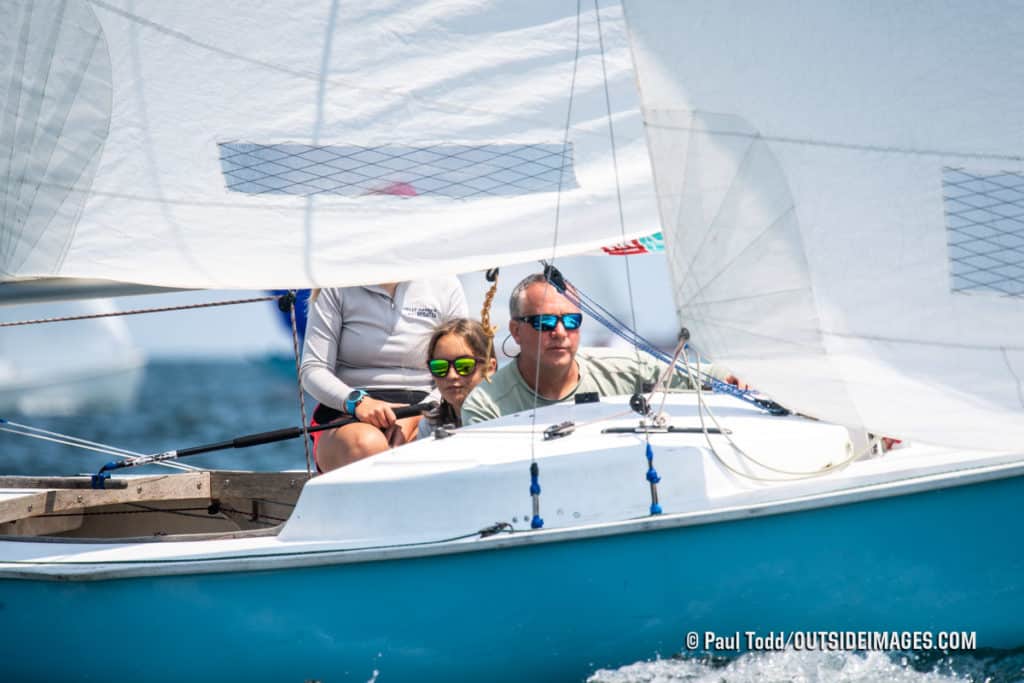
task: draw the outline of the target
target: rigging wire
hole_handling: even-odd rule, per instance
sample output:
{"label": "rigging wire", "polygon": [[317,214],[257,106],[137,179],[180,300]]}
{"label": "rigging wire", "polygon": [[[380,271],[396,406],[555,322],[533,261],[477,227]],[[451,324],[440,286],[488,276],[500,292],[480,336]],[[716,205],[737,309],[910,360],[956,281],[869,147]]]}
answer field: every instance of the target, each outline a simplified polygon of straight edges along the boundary
{"label": "rigging wire", "polygon": [[[61,434],[54,436],[46,436],[39,434],[33,434],[26,431],[4,427],[0,427],[0,431],[45,441],[49,441],[63,445],[69,445],[85,451],[93,451],[117,458],[135,458],[143,454],[130,451],[122,451],[114,447],[101,444],[91,445],[85,445],[93,442]],[[172,469],[188,471],[201,471],[203,468],[181,463],[156,463]],[[26,425],[15,425],[20,428]],[[12,425],[16,423],[6,423]]]}
{"label": "rigging wire", "polygon": [[[0,431],[83,449],[123,458],[139,457],[145,454],[80,438],[14,422],[0,418],[0,424],[9,426],[0,426]],[[167,462],[159,462],[158,464],[175,469],[187,471],[201,471],[202,468],[183,463]]]}
{"label": "rigging wire", "polygon": [[133,315],[158,312],[164,312],[221,306],[271,301],[275,300],[277,296],[264,296],[260,297],[191,304],[187,304],[172,306],[89,314],[7,322],[0,323],[0,328],[28,325],[92,319]]}
{"label": "rigging wire", "polygon": [[[566,170],[566,151],[568,147],[579,64],[581,37],[582,0],[576,0],[575,46],[564,129],[561,162],[559,167],[558,184],[555,200],[555,209],[551,255],[551,261],[553,264],[557,253],[561,212],[561,202]],[[541,488],[539,482],[539,467],[536,461],[536,432],[537,410],[540,399],[540,380],[541,374],[540,357],[545,332],[537,328],[535,369],[533,387],[533,408],[531,416],[530,463],[530,490],[533,512],[531,529],[539,529],[543,527],[543,520],[539,514]],[[545,288],[545,301],[550,289]],[[563,322],[563,333],[568,333]],[[560,323],[556,322],[555,331]],[[516,358],[517,365],[521,358]]]}
{"label": "rigging wire", "polygon": [[[662,392],[662,399],[658,409],[656,415],[662,414],[664,410],[664,406],[668,396],[669,390],[669,380],[673,371],[677,366],[678,360],[686,346],[687,340],[684,338],[679,340],[670,363],[666,365],[664,370],[655,384],[647,398],[649,405],[655,393],[660,389]],[[687,377],[692,387],[695,384],[694,379],[689,376],[689,369],[687,366]]]}
{"label": "rigging wire", "polygon": [[[618,216],[621,239],[626,242],[626,232],[619,169],[617,158],[617,147],[614,129],[610,92],[606,60],[606,53],[601,24],[601,14],[598,0],[594,0],[597,33],[600,49],[603,88],[606,107],[611,156],[615,183]],[[631,320],[633,330],[637,329],[636,310],[634,295],[631,277],[630,260],[629,255],[623,255],[625,268],[627,291]],[[637,391],[640,389],[642,364],[639,350],[634,344],[637,372],[636,371]]]}
{"label": "rigging wire", "polygon": [[[591,298],[567,281],[563,294],[577,305],[590,317],[630,344],[649,354],[659,360],[689,372],[689,361],[684,357],[674,359],[620,320],[595,300]],[[730,395],[776,415],[788,414],[787,410],[774,402],[759,396],[754,391],[739,388],[721,380],[706,372],[699,372],[700,381],[710,384],[715,393],[722,393]]]}
{"label": "rigging wire", "polygon": [[[626,242],[626,232],[619,169],[617,159],[617,146],[615,136],[606,60],[606,53],[601,24],[601,16],[599,0],[594,0],[594,7],[601,60],[602,78],[607,116],[609,137],[615,186],[621,241]],[[652,465],[653,452],[650,442],[650,432],[645,432],[646,453],[649,465],[648,477],[654,501],[651,506],[651,514],[661,513],[661,508],[657,504],[656,480],[651,477],[658,477]],[[636,308],[631,276],[630,259],[628,255],[623,255],[632,328],[637,330]],[[642,386],[642,364],[639,347],[633,345],[636,363],[635,382],[635,393],[640,393]]]}
{"label": "rigging wire", "polygon": [[[565,151],[568,147],[580,55],[581,39],[581,30],[582,0],[577,0],[576,15],[576,28],[575,47],[567,108],[564,129],[561,162],[556,196],[552,246],[551,251],[551,262],[554,263],[557,251],[561,210],[561,204],[566,168],[566,156]],[[533,409],[531,420],[531,433],[536,434],[536,415],[539,402],[540,365],[539,361],[543,336],[542,331],[537,337],[537,361],[534,374]],[[535,464],[535,439],[531,439],[530,445],[531,465]]]}

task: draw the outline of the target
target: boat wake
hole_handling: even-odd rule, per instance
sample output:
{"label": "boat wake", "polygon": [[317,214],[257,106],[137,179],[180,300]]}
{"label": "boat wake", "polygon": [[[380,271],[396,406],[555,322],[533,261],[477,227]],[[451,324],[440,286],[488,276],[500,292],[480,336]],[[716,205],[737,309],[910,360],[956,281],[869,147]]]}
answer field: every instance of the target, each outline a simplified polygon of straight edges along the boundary
{"label": "boat wake", "polygon": [[981,650],[971,653],[913,652],[804,652],[793,651],[748,653],[736,658],[706,657],[683,657],[635,663],[615,670],[598,670],[588,678],[588,683],[667,683],[675,681],[718,683],[751,683],[755,681],[792,681],[849,683],[865,681],[890,681],[912,683],[933,683],[951,681],[997,683],[1021,680],[1024,670],[1024,649],[1012,650]]}

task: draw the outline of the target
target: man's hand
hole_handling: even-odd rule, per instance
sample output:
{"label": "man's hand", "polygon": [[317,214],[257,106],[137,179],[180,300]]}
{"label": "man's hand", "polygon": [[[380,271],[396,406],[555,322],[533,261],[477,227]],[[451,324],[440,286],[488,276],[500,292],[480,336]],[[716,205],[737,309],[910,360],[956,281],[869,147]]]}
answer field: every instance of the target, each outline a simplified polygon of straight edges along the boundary
{"label": "man's hand", "polygon": [[729,384],[735,386],[741,390],[750,390],[751,388],[749,385],[743,382],[733,375],[729,374],[724,381]]}

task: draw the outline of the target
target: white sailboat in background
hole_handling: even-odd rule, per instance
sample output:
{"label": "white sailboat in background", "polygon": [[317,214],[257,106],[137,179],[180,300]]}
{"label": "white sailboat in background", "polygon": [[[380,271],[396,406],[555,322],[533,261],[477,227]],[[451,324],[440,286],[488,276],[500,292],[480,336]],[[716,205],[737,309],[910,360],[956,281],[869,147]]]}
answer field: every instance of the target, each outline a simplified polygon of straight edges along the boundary
{"label": "white sailboat in background", "polygon": [[[284,16],[276,6],[95,1],[48,5],[14,2],[0,34],[4,164],[4,277],[95,278],[169,287],[301,287],[373,283],[563,257],[648,233],[659,209],[681,321],[700,350],[807,415],[774,415],[734,396],[685,393],[666,397],[663,417],[630,413],[628,396],[528,411],[410,444],[305,482],[305,473],[188,472],[160,477],[112,476],[98,491],[85,479],[4,478],[0,495],[0,605],[18,630],[0,641],[0,659],[15,680],[129,679],[143,660],[150,680],[323,680],[391,678],[579,680],[597,668],[716,646],[686,633],[958,632],[979,647],[1012,648],[1024,643],[1024,551],[992,520],[1013,520],[1024,490],[1020,388],[1024,301],[1018,291],[960,293],[958,262],[977,267],[971,239],[996,246],[982,256],[1020,266],[1015,191],[1022,169],[1024,35],[1013,4],[906,3],[867,14],[844,4],[632,2],[595,13],[575,3],[292,3]],[[132,621],[131,658],[95,655],[142,605]],[[167,657],[168,642],[181,652],[209,652],[198,675],[192,657]],[[910,440],[884,453],[879,434]],[[88,614],[90,629],[52,614]],[[950,184],[985,196],[976,207]]]}
{"label": "white sailboat in background", "polygon": [[[123,411],[134,406],[144,374],[146,355],[134,343],[123,320],[119,318],[100,318],[91,320],[31,325],[6,328],[0,334],[0,414],[8,416],[14,413],[33,416],[72,415],[92,410]],[[0,308],[0,322],[110,313],[117,309],[110,300],[92,300]]]}

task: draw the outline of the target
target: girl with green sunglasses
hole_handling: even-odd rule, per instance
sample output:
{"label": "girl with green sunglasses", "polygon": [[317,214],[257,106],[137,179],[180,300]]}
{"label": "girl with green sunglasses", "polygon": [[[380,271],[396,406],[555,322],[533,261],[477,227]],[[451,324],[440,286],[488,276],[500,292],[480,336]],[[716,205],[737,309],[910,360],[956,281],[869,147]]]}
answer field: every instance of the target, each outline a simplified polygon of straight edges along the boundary
{"label": "girl with green sunglasses", "polygon": [[442,399],[438,408],[426,415],[419,425],[419,439],[430,435],[438,427],[449,425],[456,427],[462,426],[461,413],[462,405],[468,395],[481,381],[488,380],[497,368],[493,345],[493,337],[481,323],[475,320],[461,318],[444,322],[436,328],[428,344],[427,367],[433,377]]}

